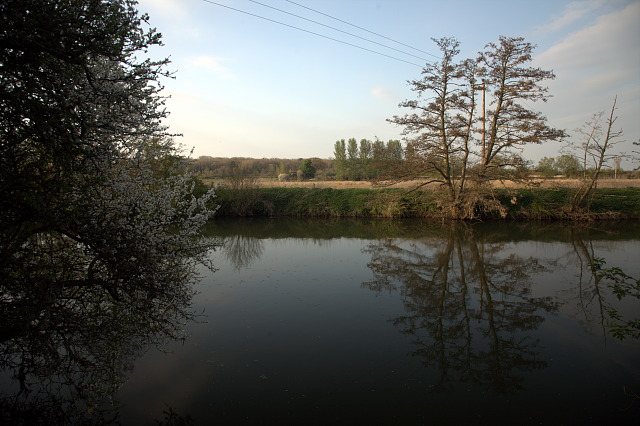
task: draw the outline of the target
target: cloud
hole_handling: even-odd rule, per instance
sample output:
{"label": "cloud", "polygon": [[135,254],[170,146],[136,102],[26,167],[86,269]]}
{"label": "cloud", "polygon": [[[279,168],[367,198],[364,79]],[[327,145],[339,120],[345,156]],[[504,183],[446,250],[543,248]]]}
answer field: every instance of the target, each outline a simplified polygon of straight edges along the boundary
{"label": "cloud", "polygon": [[606,0],[586,0],[582,1],[575,1],[566,5],[562,14],[556,17],[549,23],[538,28],[538,31],[542,33],[555,32],[565,28],[577,21],[589,13],[602,7],[606,2]]}
{"label": "cloud", "polygon": [[202,55],[197,57],[193,60],[192,64],[198,68],[213,72],[218,75],[225,78],[232,78],[233,76],[229,70],[229,69],[222,65],[222,63],[227,60],[219,57],[204,55]]}
{"label": "cloud", "polygon": [[370,94],[374,97],[385,101],[389,101],[398,102],[398,97],[394,94],[390,88],[378,86],[370,89]]}
{"label": "cloud", "polygon": [[548,104],[539,106],[550,120],[552,125],[571,131],[580,126],[594,113],[611,108],[614,97],[618,96],[617,113],[620,119],[616,124],[622,128],[629,139],[636,139],[640,132],[640,101],[637,96],[640,91],[640,51],[637,46],[637,40],[640,40],[640,2],[635,1],[623,8],[600,16],[590,24],[568,35],[551,47],[534,58],[535,65],[555,72],[557,78],[548,84],[552,97]]}
{"label": "cloud", "polygon": [[609,73],[614,69],[622,73],[626,79],[630,78],[638,82],[637,73],[640,68],[640,54],[637,47],[637,41],[640,37],[640,29],[637,24],[640,17],[640,2],[634,2],[623,9],[599,17],[595,23],[571,34],[536,57],[536,62],[556,70],[560,79],[560,72],[567,73],[567,77],[574,82],[584,76],[605,73]]}

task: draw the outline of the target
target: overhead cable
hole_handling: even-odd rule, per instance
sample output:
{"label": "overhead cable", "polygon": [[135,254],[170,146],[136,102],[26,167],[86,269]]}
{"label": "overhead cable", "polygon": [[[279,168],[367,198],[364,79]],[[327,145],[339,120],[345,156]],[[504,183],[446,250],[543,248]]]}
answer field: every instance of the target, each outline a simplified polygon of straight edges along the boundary
{"label": "overhead cable", "polygon": [[422,65],[389,55],[370,49],[357,45],[308,30],[288,24],[245,11],[238,9],[209,0],[202,0],[205,2],[228,9],[245,14],[271,22],[288,27],[314,35],[347,45],[366,51],[399,61],[419,67],[422,67]]}
{"label": "overhead cable", "polygon": [[346,34],[371,43],[393,50],[415,58],[429,62],[432,61],[424,58],[390,46],[366,38],[322,23],[287,11],[259,2],[255,0],[249,0],[249,1],[260,5],[295,17],[301,19],[311,22],[318,25],[323,26],[342,33]]}
{"label": "overhead cable", "polygon": [[367,32],[388,40],[393,41],[393,42],[434,57],[434,58],[441,59],[438,56],[414,47],[377,33],[343,20],[319,11],[295,2],[290,0],[284,0],[286,1],[300,7],[330,18],[343,23]]}

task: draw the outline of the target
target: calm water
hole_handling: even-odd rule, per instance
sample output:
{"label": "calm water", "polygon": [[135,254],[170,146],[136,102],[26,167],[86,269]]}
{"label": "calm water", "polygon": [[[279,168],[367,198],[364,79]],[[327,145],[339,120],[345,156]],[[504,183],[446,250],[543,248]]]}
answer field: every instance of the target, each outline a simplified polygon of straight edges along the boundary
{"label": "calm water", "polygon": [[[564,224],[428,224],[421,221],[264,219],[214,220],[206,234],[225,243],[212,256],[217,272],[205,270],[193,306],[201,314],[199,321],[185,325],[191,337],[184,342],[145,350],[123,340],[120,352],[127,364],[117,365],[119,357],[97,364],[115,369],[113,375],[105,369],[99,377],[127,378],[116,395],[122,403],[118,418],[125,425],[186,424],[324,424],[468,424],[637,425],[640,412],[640,339],[615,339],[611,333],[611,309],[627,320],[640,317],[640,300],[628,296],[618,301],[607,282],[595,280],[589,266],[596,257],[632,276],[640,278],[640,224],[603,224],[576,226]],[[0,373],[1,391],[8,392],[10,371]],[[93,389],[110,384],[93,383]],[[93,347],[97,337],[89,336]]]}
{"label": "calm water", "polygon": [[419,221],[275,220],[216,220],[207,233],[225,240],[224,249],[212,254],[219,271],[205,275],[194,305],[203,312],[202,322],[188,325],[192,337],[183,344],[172,345],[168,354],[152,350],[139,360],[119,395],[126,403],[120,418],[129,424],[152,423],[171,407],[180,417],[189,417],[197,424],[261,424],[275,421],[280,424],[636,424],[640,416],[640,376],[640,342],[634,339],[618,340],[609,335],[607,310],[614,308],[625,318],[638,318],[638,299],[617,300],[604,282],[595,282],[588,265],[593,258],[604,258],[609,266],[618,266],[631,276],[640,277],[640,226],[611,224],[576,227],[565,225],[484,224],[472,226],[429,225]]}

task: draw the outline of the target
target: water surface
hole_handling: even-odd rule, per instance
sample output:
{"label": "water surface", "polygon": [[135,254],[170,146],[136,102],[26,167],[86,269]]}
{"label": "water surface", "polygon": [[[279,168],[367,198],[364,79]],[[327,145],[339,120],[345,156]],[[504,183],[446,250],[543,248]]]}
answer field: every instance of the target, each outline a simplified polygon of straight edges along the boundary
{"label": "water surface", "polygon": [[152,424],[169,410],[197,424],[310,424],[541,424],[636,424],[640,411],[640,343],[633,339],[613,339],[608,311],[614,309],[624,318],[638,318],[638,299],[626,298],[619,302],[606,282],[595,280],[589,265],[597,257],[633,276],[640,277],[640,226],[636,224],[609,224],[588,226],[524,224],[433,225],[421,221],[311,220],[295,219],[215,220],[206,233],[224,241],[224,248],[211,254],[218,272],[205,271],[194,305],[202,313],[201,322],[185,325],[192,336],[184,343],[169,345],[167,354],[152,350],[136,361],[133,371],[118,395],[125,403],[120,419],[127,424]]}

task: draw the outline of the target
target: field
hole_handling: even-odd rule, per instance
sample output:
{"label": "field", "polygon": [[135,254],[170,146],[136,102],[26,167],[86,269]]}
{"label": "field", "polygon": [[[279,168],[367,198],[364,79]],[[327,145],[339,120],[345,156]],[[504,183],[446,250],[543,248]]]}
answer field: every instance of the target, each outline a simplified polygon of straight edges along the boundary
{"label": "field", "polygon": [[[274,179],[258,179],[257,186],[265,188],[322,188],[345,189],[371,189],[375,187],[371,182],[365,181],[299,181],[281,182]],[[529,186],[544,188],[576,188],[580,186],[580,179],[563,179],[535,179]],[[600,179],[598,182],[598,188],[640,188],[640,179]],[[529,187],[525,184],[519,182],[506,181],[493,183],[495,188],[524,188]],[[414,188],[423,181],[414,180],[387,186],[393,188],[402,188],[409,189]],[[439,184],[429,184],[427,188],[436,186]]]}

